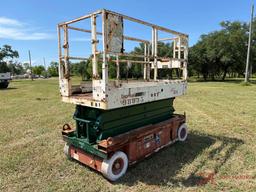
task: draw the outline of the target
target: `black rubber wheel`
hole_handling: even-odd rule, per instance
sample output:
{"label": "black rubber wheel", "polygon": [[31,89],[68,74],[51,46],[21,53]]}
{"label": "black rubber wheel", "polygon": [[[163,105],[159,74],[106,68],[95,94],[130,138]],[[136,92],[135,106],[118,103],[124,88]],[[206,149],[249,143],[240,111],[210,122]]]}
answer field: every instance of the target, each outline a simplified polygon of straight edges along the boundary
{"label": "black rubber wheel", "polygon": [[0,89],[6,89],[8,87],[9,83],[7,82],[1,82],[0,85]]}
{"label": "black rubber wheel", "polygon": [[178,129],[177,136],[178,134],[178,140],[182,142],[183,142],[187,139],[188,133],[187,128],[188,130],[186,123],[183,123]]}

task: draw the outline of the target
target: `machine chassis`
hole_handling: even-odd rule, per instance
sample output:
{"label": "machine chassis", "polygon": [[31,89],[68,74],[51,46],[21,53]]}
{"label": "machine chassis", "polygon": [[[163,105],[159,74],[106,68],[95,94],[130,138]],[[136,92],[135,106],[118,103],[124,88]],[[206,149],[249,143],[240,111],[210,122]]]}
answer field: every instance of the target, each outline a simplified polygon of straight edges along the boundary
{"label": "machine chassis", "polygon": [[[168,146],[178,141],[185,141],[187,137],[186,119],[185,115],[180,115],[176,114],[169,119],[155,124],[144,126],[122,134],[112,137],[105,139],[94,145],[89,145],[88,143],[76,140],[71,135],[76,131],[70,128],[62,131],[63,138],[66,143],[64,151],[69,158],[74,159],[102,173],[108,179],[114,181],[120,178],[125,173],[127,168],[121,166],[119,174],[115,174],[111,173],[110,175],[104,171],[104,167],[114,154],[123,152],[122,155],[125,155],[127,159],[127,163],[129,166],[138,162],[158,151],[163,148]],[[125,172],[121,170],[125,168]]]}

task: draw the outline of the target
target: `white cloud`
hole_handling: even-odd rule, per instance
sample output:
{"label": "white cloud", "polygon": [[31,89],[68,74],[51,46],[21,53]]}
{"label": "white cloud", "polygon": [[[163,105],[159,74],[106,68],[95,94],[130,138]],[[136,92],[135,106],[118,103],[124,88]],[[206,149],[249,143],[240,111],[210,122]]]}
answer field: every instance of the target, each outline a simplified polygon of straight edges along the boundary
{"label": "white cloud", "polygon": [[0,17],[0,25],[13,26],[22,26],[25,24],[21,22],[16,20],[4,17]]}
{"label": "white cloud", "polygon": [[29,26],[30,25],[24,23],[17,20],[12,19],[4,17],[0,17],[0,38],[4,39],[21,40],[38,40],[51,39],[55,37],[51,34],[43,32],[38,32],[33,29],[33,27]]}

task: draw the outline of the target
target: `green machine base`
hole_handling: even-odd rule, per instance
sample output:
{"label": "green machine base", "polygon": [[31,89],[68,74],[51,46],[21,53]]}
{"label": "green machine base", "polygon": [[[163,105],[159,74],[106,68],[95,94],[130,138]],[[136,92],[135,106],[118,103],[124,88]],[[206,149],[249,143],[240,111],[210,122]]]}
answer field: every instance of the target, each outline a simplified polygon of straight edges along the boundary
{"label": "green machine base", "polygon": [[76,130],[73,132],[65,136],[65,140],[70,144],[92,154],[99,156],[103,158],[105,154],[101,153],[96,147],[98,142],[109,137],[112,137],[146,125],[157,123],[171,118],[174,112],[173,103],[174,98],[169,99],[156,101],[138,105],[115,109],[109,110],[105,110],[99,109],[83,106],[77,105],[75,112],[73,117],[76,122]]}

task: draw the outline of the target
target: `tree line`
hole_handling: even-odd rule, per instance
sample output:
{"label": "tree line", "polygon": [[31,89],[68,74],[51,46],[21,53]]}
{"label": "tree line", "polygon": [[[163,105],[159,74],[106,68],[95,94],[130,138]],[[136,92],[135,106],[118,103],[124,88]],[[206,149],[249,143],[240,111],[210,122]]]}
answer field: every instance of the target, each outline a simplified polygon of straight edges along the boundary
{"label": "tree line", "polygon": [[32,70],[32,74],[46,76],[58,76],[58,63],[53,61],[54,62],[51,62],[47,69],[42,65],[38,65],[34,66],[31,67],[29,63],[21,63],[13,59],[17,59],[19,56],[19,55],[18,51],[11,49],[13,48],[9,45],[3,45],[1,49],[0,47],[0,73],[11,72],[12,75],[22,75],[26,73],[31,73],[31,69]]}
{"label": "tree line", "polygon": [[[120,63],[119,65],[120,71],[119,69],[119,74],[121,79],[127,79],[129,78],[138,79],[143,77],[143,65],[141,64],[134,64]],[[83,80],[91,79],[92,71],[92,61],[91,57],[88,61],[84,61],[77,63],[72,63],[71,66],[71,74],[73,75],[77,75],[81,76]],[[172,53],[173,47],[172,49],[172,44],[168,43],[163,43],[159,42],[158,47],[158,55],[164,57],[172,57]],[[110,57],[108,60],[108,69],[109,75],[108,73],[110,79],[116,78],[116,62],[114,62],[115,58],[116,57]],[[137,55],[144,55],[144,44],[142,43],[137,47],[135,47],[133,51],[129,52],[132,54]],[[129,58],[126,56],[121,56],[120,55],[119,60],[127,59]],[[159,76],[163,76],[165,72],[165,71],[159,70]],[[98,69],[100,69],[102,64],[102,62],[98,62]],[[132,58],[134,59],[143,61],[145,59],[143,58]],[[101,70],[99,70],[99,74],[101,77]],[[129,57],[130,61],[132,57]]]}
{"label": "tree line", "polygon": [[[204,80],[211,79],[211,80],[220,79],[225,80],[226,77],[244,77],[247,51],[248,41],[248,36],[249,26],[247,23],[238,21],[232,22],[226,21],[220,23],[221,29],[210,33],[205,35],[201,35],[199,41],[189,49],[189,76],[202,76]],[[250,69],[251,73],[256,73],[256,19],[254,19],[253,24],[252,44],[251,48],[250,63]]]}
{"label": "tree line", "polygon": [[[248,42],[249,23],[237,21],[232,22],[228,21],[224,21],[220,23],[220,29],[200,36],[198,42],[189,48],[188,69],[188,73],[190,77],[194,76],[198,78],[202,78],[205,80],[224,80],[228,77],[231,78],[244,77]],[[129,68],[127,64],[120,64],[120,74],[121,78],[143,78],[143,65],[137,64],[131,65]],[[92,66],[91,59],[87,62],[76,63],[72,65],[72,73],[83,77],[90,80],[92,71]],[[251,74],[256,74],[256,18],[253,19],[253,24],[250,60],[250,70]],[[163,57],[172,57],[173,53],[172,44],[168,43],[162,43],[158,42],[158,56]],[[158,72],[160,78],[167,74],[171,76],[175,75],[179,76],[180,71],[169,69],[163,69]],[[116,75],[116,70],[115,63],[109,61],[109,74],[110,78],[114,78]],[[144,45],[142,43],[131,52],[131,53],[144,55]],[[101,62],[98,66],[101,67]]]}
{"label": "tree line", "polygon": [[[188,69],[189,77],[193,76],[207,80],[211,80],[220,79],[224,80],[228,77],[244,77],[247,50],[249,25],[247,23],[238,21],[230,22],[231,21],[220,22],[220,29],[201,36],[197,43],[189,48]],[[8,45],[4,45],[0,50],[0,72],[5,72],[9,71],[13,74],[24,74],[27,70],[31,69],[28,63],[22,64],[13,60],[19,57],[18,52],[14,50]],[[71,74],[74,75],[81,76],[83,80],[87,79],[91,79],[92,69],[92,62],[90,58],[88,61],[83,61],[76,63],[71,63]],[[124,63],[120,63],[120,74],[121,78],[143,78],[143,65],[138,64],[128,65]],[[58,62],[53,61],[46,69],[43,65],[33,66],[32,69],[33,74],[42,75],[48,74],[50,76],[58,76]],[[250,62],[250,70],[252,73],[256,73],[256,20],[254,17],[253,24],[253,29]],[[172,57],[173,52],[172,43],[158,43],[158,55],[161,57]],[[109,58],[109,78],[116,78],[116,64]],[[166,76],[167,74],[171,76],[174,75],[178,76],[179,71],[165,69],[163,70],[159,70],[159,77]],[[131,53],[144,55],[144,45],[140,44],[137,48],[136,46]],[[101,63],[98,61],[98,68],[101,68]],[[125,57],[121,57],[120,59],[125,59]]]}

